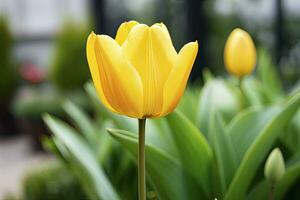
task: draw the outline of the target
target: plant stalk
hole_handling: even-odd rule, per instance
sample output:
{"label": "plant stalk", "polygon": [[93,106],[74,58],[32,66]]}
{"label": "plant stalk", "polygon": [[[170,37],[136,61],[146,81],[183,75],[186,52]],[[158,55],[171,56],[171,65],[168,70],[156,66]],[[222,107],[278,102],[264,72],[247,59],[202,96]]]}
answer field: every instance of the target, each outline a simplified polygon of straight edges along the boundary
{"label": "plant stalk", "polygon": [[244,77],[242,76],[240,76],[238,80],[240,80],[238,82],[238,86],[240,90],[242,97],[243,98],[245,102],[243,103],[243,107],[245,107],[245,105],[247,102],[247,100],[245,92],[242,86],[243,81]]}
{"label": "plant stalk", "polygon": [[275,184],[271,184],[269,194],[269,200],[274,200],[275,198],[274,199],[275,188]]}
{"label": "plant stalk", "polygon": [[146,200],[146,185],[145,166],[145,131],[146,119],[138,119],[139,129],[139,137],[138,147],[139,145],[138,154],[138,190],[139,200]]}

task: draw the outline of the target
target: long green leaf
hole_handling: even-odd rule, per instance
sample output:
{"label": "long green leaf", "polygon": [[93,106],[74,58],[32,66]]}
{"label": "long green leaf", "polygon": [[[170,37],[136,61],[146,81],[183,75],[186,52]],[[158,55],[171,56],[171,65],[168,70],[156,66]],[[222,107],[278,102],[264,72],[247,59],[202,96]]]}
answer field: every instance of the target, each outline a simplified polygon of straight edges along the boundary
{"label": "long green leaf", "polygon": [[231,183],[227,193],[225,199],[229,200],[234,199],[241,199],[245,198],[245,194],[252,179],[257,169],[264,159],[271,147],[273,143],[278,137],[282,129],[290,120],[299,108],[300,104],[300,92],[289,99],[283,107],[281,111],[273,117],[271,121],[268,122],[254,142],[247,151]]}
{"label": "long green leaf", "polygon": [[56,154],[72,172],[77,178],[78,180],[85,192],[91,200],[99,200],[100,198],[97,194],[97,193],[92,186],[91,188],[92,183],[90,181],[88,172],[85,170],[75,157],[67,148],[57,137],[53,136],[52,140],[55,145],[55,149],[56,147],[58,151],[59,152],[51,151]]}
{"label": "long green leaf", "polygon": [[246,152],[251,145],[259,135],[261,131],[270,120],[280,111],[280,107],[276,106],[268,109],[263,110],[259,109],[252,109],[246,110],[237,115],[232,121],[229,125],[227,131],[232,141],[233,146],[235,151],[237,162],[240,163],[244,156]]}
{"label": "long green leaf", "polygon": [[75,104],[70,101],[66,101],[63,105],[63,108],[69,116],[70,116],[74,123],[80,131],[83,134],[90,144],[92,144],[96,145],[96,133],[91,122],[91,120],[84,111]]}
{"label": "long green leaf", "polygon": [[[183,172],[179,163],[177,160],[158,149],[152,145],[146,142],[146,148],[145,152],[146,156],[146,171],[151,180],[152,181],[160,199],[167,200],[181,200],[187,198],[183,177]],[[108,132],[128,150],[134,157],[137,161],[138,151],[137,153],[138,146],[138,142],[136,134],[121,130],[108,129]],[[176,178],[176,180],[173,179]]]}
{"label": "long green leaf", "polygon": [[242,84],[243,91],[248,103],[249,104],[253,107],[260,108],[264,106],[266,102],[266,98],[264,94],[264,90],[263,89],[262,84],[257,78],[253,76],[250,76],[243,79]]}
{"label": "long green leaf", "polygon": [[198,88],[193,88],[189,87],[191,88],[187,88],[183,96],[180,101],[180,103],[177,108],[179,110],[194,123],[196,123],[196,116],[195,107],[197,107],[197,103],[199,102],[199,95]]}
{"label": "long green leaf", "polygon": [[225,120],[226,122],[230,121],[234,114],[238,112],[240,108],[240,106],[237,95],[230,89],[222,79],[214,79],[207,82],[202,90],[201,96],[198,107],[197,118],[197,125],[205,136],[208,137],[209,127],[209,121],[212,110],[218,111]]}
{"label": "long green leaf", "polygon": [[279,200],[283,198],[285,194],[295,181],[299,180],[300,176],[300,154],[298,154],[297,156],[296,154],[296,159],[292,160],[291,161],[291,162],[287,164],[288,166],[287,168],[284,176],[280,181],[277,186],[277,188],[275,192],[275,199]]}
{"label": "long green leaf", "polygon": [[287,128],[286,130],[286,134],[282,136],[280,138],[282,142],[291,152],[295,153],[300,152],[300,109],[294,116]]}
{"label": "long green leaf", "polygon": [[197,181],[206,195],[206,197],[210,197],[212,195],[212,191],[210,179],[210,172],[212,161],[212,151],[205,138],[199,131],[198,128],[181,113],[177,111],[172,113],[173,114],[168,115],[167,119],[169,122],[173,137],[176,145],[179,152],[180,158],[186,171],[190,173]]}
{"label": "long green leaf", "polygon": [[283,95],[283,87],[275,67],[274,63],[272,63],[271,57],[267,50],[263,49],[259,49],[258,69],[257,67],[258,74],[262,82],[262,86],[269,101],[272,102],[278,101]]}
{"label": "long green leaf", "polygon": [[68,149],[72,154],[81,164],[86,170],[87,174],[89,174],[92,181],[93,179],[93,183],[90,187],[94,188],[99,198],[105,200],[119,200],[118,195],[106,176],[104,172],[100,166],[97,162],[96,156],[92,153],[85,142],[79,137],[78,133],[65,123],[60,120],[50,116],[49,115],[44,116],[44,120],[50,129],[55,135]]}
{"label": "long green leaf", "polygon": [[224,194],[226,189],[229,185],[232,178],[237,168],[237,163],[232,143],[229,136],[226,132],[221,116],[218,115],[218,113],[216,113],[212,115],[212,119],[210,121],[210,131],[211,141],[215,157],[216,157],[217,168],[219,172],[221,187],[222,194]]}

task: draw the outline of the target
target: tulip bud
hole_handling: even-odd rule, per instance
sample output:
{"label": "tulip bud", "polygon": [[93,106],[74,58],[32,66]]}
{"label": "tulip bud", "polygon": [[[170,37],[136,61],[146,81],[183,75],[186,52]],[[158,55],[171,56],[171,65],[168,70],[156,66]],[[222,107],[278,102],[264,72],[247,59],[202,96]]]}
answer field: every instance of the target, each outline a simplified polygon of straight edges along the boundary
{"label": "tulip bud", "polygon": [[270,154],[266,162],[264,172],[266,178],[271,184],[275,184],[281,179],[285,172],[285,165],[283,157],[281,152],[279,148],[275,148]]}
{"label": "tulip bud", "polygon": [[224,51],[224,61],[227,71],[232,74],[241,77],[249,74],[254,70],[256,63],[256,49],[252,39],[250,35],[245,31],[238,28],[237,28],[232,31],[227,40],[226,43]]}

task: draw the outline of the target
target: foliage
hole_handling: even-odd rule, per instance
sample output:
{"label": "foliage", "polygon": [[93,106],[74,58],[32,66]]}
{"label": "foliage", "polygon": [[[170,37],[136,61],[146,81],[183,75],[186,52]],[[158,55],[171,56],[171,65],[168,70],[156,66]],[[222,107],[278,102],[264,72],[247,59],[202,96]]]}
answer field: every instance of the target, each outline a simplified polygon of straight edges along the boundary
{"label": "foliage", "polygon": [[87,199],[76,179],[62,166],[59,164],[53,164],[45,168],[42,168],[30,173],[26,176],[24,180],[23,191],[24,200],[58,200],[62,199],[67,200],[82,200]]}
{"label": "foliage", "polygon": [[59,89],[64,91],[68,91],[82,86],[90,77],[85,54],[85,42],[89,33],[87,28],[83,27],[79,27],[75,25],[70,23],[66,23],[63,28],[59,33],[56,40],[55,53],[53,63],[50,69],[49,73],[50,79],[55,85]]}
{"label": "foliage", "polygon": [[[274,147],[279,146],[282,150],[287,164],[286,173],[277,185],[275,195],[278,200],[286,196],[288,191],[299,178],[300,154],[299,141],[291,138],[300,138],[299,124],[300,88],[285,93],[276,73],[265,52],[265,62],[260,63],[258,73],[243,80],[240,90],[237,84],[237,80],[233,78],[224,79],[210,75],[202,88],[191,88],[187,91],[176,111],[164,118],[147,120],[146,131],[146,164],[148,179],[148,196],[154,199],[173,200],[192,199],[265,199],[268,194],[268,186],[263,176],[264,164],[268,154]],[[72,102],[65,103],[63,107],[72,120],[73,127],[59,119],[48,115],[43,118],[54,135],[47,142],[47,146],[69,165],[91,199],[136,199],[136,173],[134,165],[137,160],[137,124],[136,120],[114,114],[108,111],[98,102],[97,95],[92,85],[88,84],[85,88],[95,107],[95,119],[91,119],[86,112]],[[106,127],[110,134],[106,134]],[[122,147],[128,150],[123,152]]]}
{"label": "foliage", "polygon": [[37,86],[25,86],[20,89],[17,94],[12,104],[12,109],[15,116],[20,118],[36,120],[41,118],[42,113],[49,113],[62,116],[64,115],[61,105],[67,96],[68,98],[72,98],[72,100],[88,110],[90,110],[87,99],[86,100],[85,95],[81,90],[71,91],[63,94],[48,85],[41,85]]}
{"label": "foliage", "polygon": [[0,83],[0,102],[5,101],[6,99],[12,92],[14,85],[15,76],[13,67],[12,62],[11,52],[12,50],[12,36],[9,30],[9,28],[6,19],[2,17],[0,17],[0,36],[1,34],[0,41],[0,71],[1,76]]}
{"label": "foliage", "polygon": [[[132,185],[136,185],[136,181],[134,177],[136,176],[135,168],[132,162],[130,161],[127,153],[116,147],[116,144],[109,135],[106,134],[105,126],[112,126],[111,122],[107,121],[101,122],[104,124],[99,126],[100,117],[93,122],[88,115],[75,104],[67,100],[63,107],[66,112],[79,130],[83,132],[80,134],[73,128],[62,121],[49,116],[44,116],[44,119],[51,129],[55,134],[52,139],[49,139],[45,141],[46,146],[60,157],[80,181],[85,191],[91,199],[107,199],[111,200],[116,199],[133,199],[136,195],[136,191],[131,189]],[[120,194],[117,194],[116,189],[117,189]]]}
{"label": "foliage", "polygon": [[19,90],[18,94],[14,100],[12,104],[12,109],[15,116],[28,119],[39,119],[42,113],[47,112],[54,114],[61,113],[61,109],[60,106],[62,102],[62,96],[58,93],[50,88],[37,87],[33,86],[25,86]]}

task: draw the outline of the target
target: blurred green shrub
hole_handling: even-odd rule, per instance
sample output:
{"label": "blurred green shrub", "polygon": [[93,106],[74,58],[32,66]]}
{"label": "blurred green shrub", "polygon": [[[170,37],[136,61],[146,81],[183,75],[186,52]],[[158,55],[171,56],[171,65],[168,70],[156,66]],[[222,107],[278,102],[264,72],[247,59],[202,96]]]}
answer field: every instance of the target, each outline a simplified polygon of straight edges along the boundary
{"label": "blurred green shrub", "polygon": [[12,49],[12,42],[13,42],[11,34],[9,30],[8,24],[5,17],[0,17],[0,68],[0,72],[1,76],[0,83],[0,102],[6,101],[9,97],[12,92],[13,86],[14,88],[15,75],[12,63],[11,51]]}
{"label": "blurred green shrub", "polygon": [[57,92],[51,88],[43,87],[29,86],[25,86],[19,90],[17,95],[12,104],[12,109],[15,116],[19,118],[32,119],[36,120],[41,118],[41,114],[45,112],[49,112],[53,114],[58,114],[62,113],[62,110],[60,106],[63,97]]}
{"label": "blurred green shrub", "polygon": [[56,163],[32,172],[27,175],[24,180],[23,191],[23,199],[26,200],[83,200],[88,199],[82,190],[78,182],[69,172],[66,168],[59,164]]}
{"label": "blurred green shrub", "polygon": [[88,110],[90,110],[89,102],[87,98],[85,98],[85,94],[82,90],[77,90],[68,92],[63,95],[58,91],[54,88],[48,85],[42,85],[38,86],[24,86],[18,91],[16,96],[13,101],[12,106],[13,113],[16,117],[21,118],[37,120],[35,119],[41,119],[41,115],[46,112],[49,113],[61,116],[63,115],[63,111],[61,105],[67,96],[69,98],[80,105]]}
{"label": "blurred green shrub", "polygon": [[66,23],[60,32],[57,37],[56,43],[53,63],[50,69],[49,74],[49,78],[54,84],[58,88],[63,91],[71,90],[80,87],[88,80],[90,76],[86,58],[85,48],[86,44],[86,40],[88,36],[88,29],[84,27],[79,27],[71,23]]}

